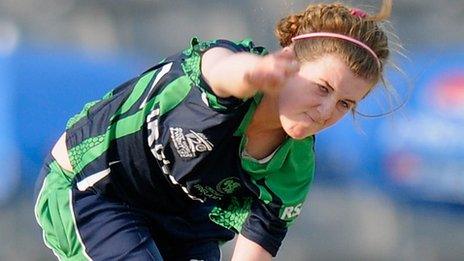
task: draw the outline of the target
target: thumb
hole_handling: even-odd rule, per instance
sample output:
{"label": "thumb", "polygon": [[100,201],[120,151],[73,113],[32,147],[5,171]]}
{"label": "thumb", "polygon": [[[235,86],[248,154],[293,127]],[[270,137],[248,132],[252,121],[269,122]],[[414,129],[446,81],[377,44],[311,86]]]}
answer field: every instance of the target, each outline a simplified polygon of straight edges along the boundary
{"label": "thumb", "polygon": [[276,53],[276,56],[280,58],[285,59],[291,60],[296,59],[296,56],[293,49],[289,47],[286,47]]}

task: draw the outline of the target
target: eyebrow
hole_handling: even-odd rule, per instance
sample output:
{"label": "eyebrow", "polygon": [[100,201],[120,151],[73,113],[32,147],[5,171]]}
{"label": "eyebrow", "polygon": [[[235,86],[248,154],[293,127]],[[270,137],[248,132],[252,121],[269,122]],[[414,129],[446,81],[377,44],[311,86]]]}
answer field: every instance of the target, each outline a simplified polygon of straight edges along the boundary
{"label": "eyebrow", "polygon": [[[321,79],[327,87],[328,87],[333,91],[335,90],[326,80],[322,79]],[[353,104],[355,107],[357,104],[357,102],[353,100],[349,99],[344,99],[344,100],[349,102]]]}
{"label": "eyebrow", "polygon": [[321,79],[321,81],[323,81],[327,87],[328,87],[333,90],[331,91],[334,91],[334,88],[325,80]]}

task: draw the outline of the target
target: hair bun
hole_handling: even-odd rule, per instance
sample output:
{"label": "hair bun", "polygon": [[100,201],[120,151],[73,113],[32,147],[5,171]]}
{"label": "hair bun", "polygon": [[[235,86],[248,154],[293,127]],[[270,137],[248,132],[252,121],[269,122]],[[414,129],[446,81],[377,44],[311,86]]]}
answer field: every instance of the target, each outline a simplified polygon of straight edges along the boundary
{"label": "hair bun", "polygon": [[303,16],[304,15],[298,14],[295,14],[288,16],[280,20],[277,25],[275,30],[275,34],[280,43],[281,47],[285,47],[291,44],[291,39],[298,34],[298,32],[301,26],[301,20]]}

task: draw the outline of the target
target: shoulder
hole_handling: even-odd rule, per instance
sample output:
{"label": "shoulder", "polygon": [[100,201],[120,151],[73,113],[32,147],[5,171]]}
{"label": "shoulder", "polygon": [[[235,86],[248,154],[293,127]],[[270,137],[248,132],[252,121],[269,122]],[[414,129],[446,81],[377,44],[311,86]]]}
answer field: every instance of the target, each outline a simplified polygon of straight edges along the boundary
{"label": "shoulder", "polygon": [[181,52],[181,66],[184,73],[186,75],[193,85],[201,89],[205,94],[209,104],[211,105],[213,109],[222,110],[236,107],[243,104],[244,100],[233,97],[223,97],[227,95],[218,95],[208,83],[202,71],[202,64],[208,61],[204,60],[206,54],[208,57],[209,63],[214,65],[217,60],[233,53],[244,52],[253,53],[259,55],[266,55],[268,52],[264,47],[256,46],[253,41],[249,37],[243,40],[235,41],[224,39],[207,40],[203,41],[196,37],[193,37],[190,42],[190,46]]}
{"label": "shoulder", "polygon": [[197,53],[197,54],[201,54],[205,52],[210,49],[218,47],[220,48],[227,49],[233,52],[251,52],[260,55],[264,55],[268,54],[267,48],[260,46],[256,46],[254,42],[251,38],[246,38],[242,40],[236,41],[225,39],[221,39],[207,40],[203,41],[196,37],[193,37],[190,42],[190,47],[185,50],[183,54],[190,55]]}

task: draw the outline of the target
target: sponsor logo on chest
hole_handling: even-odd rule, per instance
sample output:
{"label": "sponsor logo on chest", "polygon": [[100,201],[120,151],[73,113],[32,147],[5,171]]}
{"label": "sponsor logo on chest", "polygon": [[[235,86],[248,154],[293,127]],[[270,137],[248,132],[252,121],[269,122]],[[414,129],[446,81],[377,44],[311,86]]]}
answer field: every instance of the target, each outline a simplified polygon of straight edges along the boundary
{"label": "sponsor logo on chest", "polygon": [[192,158],[197,156],[197,154],[201,152],[212,151],[213,145],[207,138],[203,133],[192,131],[194,130],[189,130],[189,133],[185,134],[183,129],[179,127],[170,127],[170,131],[171,139],[175,148],[180,157],[185,158]]}
{"label": "sponsor logo on chest", "polygon": [[221,200],[225,195],[229,195],[232,194],[237,191],[241,187],[239,179],[236,177],[229,177],[224,179],[217,183],[215,187],[215,189],[207,185],[197,184],[193,186],[200,194],[208,198],[210,198],[216,200]]}
{"label": "sponsor logo on chest", "polygon": [[177,181],[171,173],[170,167],[171,163],[166,157],[164,153],[164,147],[158,140],[160,136],[159,129],[159,117],[160,113],[159,108],[152,110],[152,112],[147,116],[146,120],[148,132],[148,144],[152,153],[156,159],[160,164],[161,169],[164,175],[169,179],[172,184],[179,186],[182,190],[189,198],[203,202],[203,200],[198,198],[193,195],[189,193],[188,189]]}

